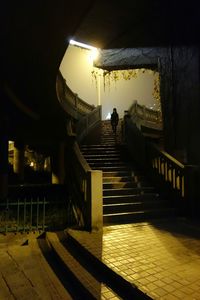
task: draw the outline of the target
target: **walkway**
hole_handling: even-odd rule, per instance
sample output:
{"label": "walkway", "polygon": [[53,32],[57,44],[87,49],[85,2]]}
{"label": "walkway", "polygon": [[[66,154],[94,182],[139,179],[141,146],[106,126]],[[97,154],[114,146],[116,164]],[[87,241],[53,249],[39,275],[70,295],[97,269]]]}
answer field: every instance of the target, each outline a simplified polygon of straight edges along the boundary
{"label": "walkway", "polygon": [[[123,225],[117,225],[104,227],[103,232],[93,232],[91,233],[69,229],[67,232],[109,267],[129,282],[134,284],[153,299],[175,300],[174,299],[200,300],[200,227],[190,222],[183,219],[177,219],[175,220],[160,220],[153,223],[139,223]],[[67,300],[72,298],[66,290],[44,258],[36,240],[37,234],[9,234],[6,236],[0,235],[0,300],[9,300],[60,299]],[[120,299],[113,291],[103,284],[96,285],[91,281],[87,284],[92,285],[93,291],[96,287],[99,291],[96,295],[96,299],[110,300]],[[84,281],[86,280],[85,273],[87,273],[82,266],[77,264],[77,269]],[[55,245],[61,247],[58,241]],[[69,263],[73,264],[72,257]],[[99,299],[99,292],[101,296]]]}
{"label": "walkway", "polygon": [[9,233],[5,236],[0,234],[0,300],[68,300],[72,300],[71,296],[70,296],[48,264],[42,254],[37,242],[38,233],[20,234]]}
{"label": "walkway", "polygon": [[[200,299],[200,228],[187,221],[179,219],[180,220],[168,220],[158,221],[154,223],[142,223],[123,225],[119,225],[104,227],[103,232],[103,242],[102,259],[107,265],[127,280],[136,285],[153,299],[163,299],[170,300],[179,299],[196,300]],[[89,233],[70,230],[70,234],[95,255],[99,256],[101,245],[101,234],[95,233],[91,234]],[[109,299],[109,295],[104,294],[101,299]]]}

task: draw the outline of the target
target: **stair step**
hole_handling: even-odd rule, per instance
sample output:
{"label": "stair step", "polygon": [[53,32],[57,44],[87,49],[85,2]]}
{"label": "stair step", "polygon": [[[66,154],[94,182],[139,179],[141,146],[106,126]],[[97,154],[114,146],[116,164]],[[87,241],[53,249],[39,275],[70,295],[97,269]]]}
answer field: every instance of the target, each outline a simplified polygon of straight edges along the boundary
{"label": "stair step", "polygon": [[120,159],[119,157],[114,157],[110,156],[112,157],[101,157],[95,158],[85,157],[88,163],[99,164],[104,164],[102,165],[109,163],[107,164],[112,164],[110,163],[115,164],[124,165],[124,164]]}
{"label": "stair step", "polygon": [[57,276],[64,287],[69,293],[72,297],[68,299],[90,299],[92,300],[97,298],[85,287],[84,282],[80,280],[76,277],[77,263],[75,259],[70,255],[68,251],[65,250],[59,242],[55,240],[55,236],[48,236],[48,239],[44,238],[39,238],[38,241],[39,246],[45,258],[49,264],[56,276]]}
{"label": "stair step", "polygon": [[134,222],[142,218],[144,220],[152,214],[158,214],[162,215],[163,211],[167,212],[168,203],[160,198],[158,194],[155,192],[155,188],[146,179],[145,173],[137,168],[134,168],[132,161],[130,161],[129,156],[124,145],[122,145],[119,137],[121,136],[121,128],[119,125],[117,135],[113,135],[110,121],[107,121],[102,123],[101,136],[99,139],[100,143],[97,145],[85,145],[81,147],[81,149],[88,163],[92,169],[101,170],[103,173],[103,202],[104,220],[109,219],[109,223],[125,223]]}
{"label": "stair step", "polygon": [[100,150],[100,151],[104,149],[108,151],[111,150],[115,150],[113,151],[117,150],[115,145],[111,144],[112,145],[106,144],[108,145],[97,144],[99,145],[94,144],[96,145],[81,145],[80,149],[83,150]]}
{"label": "stair step", "polygon": [[145,202],[151,201],[155,201],[153,200],[159,199],[159,194],[155,193],[147,193],[145,194],[140,195],[142,194],[130,195],[132,194],[124,195],[117,195],[103,196],[103,203],[106,204],[111,204],[124,202],[129,203],[141,201],[147,201]]}
{"label": "stair step", "polygon": [[141,201],[129,203],[123,202],[120,203],[106,204],[103,205],[103,214],[124,213],[125,212],[133,212],[145,210],[150,209],[158,209],[168,208],[168,202],[166,201],[161,201],[155,200],[153,201]]}
{"label": "stair step", "polygon": [[133,181],[134,183],[134,178],[131,177],[133,176],[126,176],[120,177],[122,176],[114,177],[107,177],[103,176],[103,183],[112,183],[121,182],[125,182],[130,181],[128,182]]}
{"label": "stair step", "polygon": [[122,163],[120,162],[98,162],[100,163],[96,162],[90,162],[89,164],[92,169],[96,169],[97,168],[103,170],[111,170],[115,169],[120,170],[126,170],[128,167]]}
{"label": "stair step", "polygon": [[129,223],[140,222],[150,220],[167,216],[171,215],[171,217],[174,213],[174,209],[170,208],[166,208],[164,209],[160,209],[144,210],[133,212],[116,213],[112,214],[106,214],[103,216],[103,220],[104,224],[114,224],[112,223],[119,224]]}
{"label": "stair step", "polygon": [[129,181],[128,180],[126,181],[120,181],[120,182],[118,181],[114,182],[116,181],[110,182],[103,182],[103,189],[113,189],[126,188],[130,188],[128,187],[132,188],[133,186],[133,188],[137,187],[142,189],[145,188],[145,189],[150,187],[151,188],[153,187],[147,182],[142,181],[140,182],[134,181],[134,179]]}
{"label": "stair step", "polygon": [[132,181],[126,181],[124,182],[111,182],[103,183],[103,187],[104,191],[106,189],[113,189],[128,188],[134,188],[138,187],[138,184],[136,182]]}
{"label": "stair step", "polygon": [[137,187],[133,188],[129,188],[113,189],[103,189],[103,196],[120,195],[131,195],[142,194],[154,191],[154,187],[145,187],[141,189],[142,188],[138,188]]}
{"label": "stair step", "polygon": [[111,165],[107,164],[101,165],[100,164],[98,165],[93,164],[92,167],[93,169],[94,167],[106,172],[107,171],[130,171],[132,170],[128,167],[124,165],[118,165],[120,164],[115,165],[109,164]]}
{"label": "stair step", "polygon": [[[111,288],[108,296],[109,299],[123,299],[130,300],[134,299],[143,300],[152,299],[148,295],[141,291],[134,284],[129,282],[124,278],[110,268],[102,261],[101,256],[95,255],[95,257],[92,253],[92,249],[88,249],[84,242],[84,248],[77,239],[73,235],[73,231],[69,230],[67,242],[63,241],[63,244],[73,256],[75,256],[80,263],[82,265],[88,270],[89,270],[93,277],[97,279],[100,282],[104,282],[105,286]],[[101,299],[97,294],[95,299]],[[100,250],[102,246],[100,244],[99,248]],[[83,297],[79,299],[88,299]],[[102,239],[100,238],[100,242],[102,243]],[[94,241],[98,243],[98,239]]]}
{"label": "stair step", "polygon": [[103,173],[103,177],[107,177],[105,178],[112,177],[122,177],[126,176],[128,177],[132,176],[132,171],[130,168],[129,170],[125,170],[111,171],[104,171]]}
{"label": "stair step", "polygon": [[101,149],[93,148],[81,149],[81,151],[85,154],[89,153],[94,154],[96,153],[97,155],[102,154],[120,154],[120,151],[115,148],[117,147],[111,148],[110,149],[106,147],[107,148],[99,148]]}
{"label": "stair step", "polygon": [[97,159],[108,158],[108,157],[111,158],[109,157],[116,158],[120,158],[120,153],[113,153],[115,152],[109,153],[104,151],[104,153],[100,153],[96,154],[97,153],[93,154],[94,153],[90,154],[91,153],[84,154],[85,158]]}

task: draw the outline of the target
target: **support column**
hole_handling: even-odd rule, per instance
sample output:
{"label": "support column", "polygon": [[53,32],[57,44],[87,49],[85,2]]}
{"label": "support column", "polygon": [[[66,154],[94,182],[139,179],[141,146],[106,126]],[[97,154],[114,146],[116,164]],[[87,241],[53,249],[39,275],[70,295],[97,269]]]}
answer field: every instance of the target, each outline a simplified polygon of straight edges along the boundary
{"label": "support column", "polygon": [[0,201],[5,201],[8,193],[8,127],[9,121],[8,117],[6,113],[7,112],[6,107],[7,100],[4,94],[3,90],[3,86],[2,77],[0,77]]}
{"label": "support column", "polygon": [[18,175],[18,178],[20,182],[23,182],[24,180],[24,144],[21,142],[16,141],[14,144],[14,154],[13,165],[13,169],[14,173]]}
{"label": "support column", "polygon": [[61,142],[58,146],[58,148],[52,156],[51,159],[52,177],[52,184],[63,184],[65,179],[65,142]]}
{"label": "support column", "polygon": [[2,132],[1,131],[0,138],[0,201],[2,201],[7,197],[8,189],[8,139],[6,135],[2,134]]}

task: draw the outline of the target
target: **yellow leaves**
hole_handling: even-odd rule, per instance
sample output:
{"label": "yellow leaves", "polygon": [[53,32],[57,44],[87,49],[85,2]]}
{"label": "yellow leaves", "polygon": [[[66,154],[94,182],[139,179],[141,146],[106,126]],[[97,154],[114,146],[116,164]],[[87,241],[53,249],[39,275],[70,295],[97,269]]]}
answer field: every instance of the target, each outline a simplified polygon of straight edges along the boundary
{"label": "yellow leaves", "polygon": [[161,111],[161,107],[160,102],[161,104],[160,95],[160,74],[158,72],[154,72],[154,83],[153,90],[152,94],[155,100],[156,100],[157,106],[159,111]]}
{"label": "yellow leaves", "polygon": [[103,76],[104,87],[104,91],[108,86],[110,89],[110,83],[112,82],[116,82],[120,80],[131,80],[132,78],[136,78],[141,74],[149,74],[154,76],[154,82],[152,95],[156,101],[158,107],[160,111],[160,77],[159,73],[150,69],[140,68],[142,69],[137,69],[117,70],[112,70],[112,71],[97,69],[99,68],[94,68],[92,72],[92,77],[95,81],[97,86],[98,75],[99,76]]}

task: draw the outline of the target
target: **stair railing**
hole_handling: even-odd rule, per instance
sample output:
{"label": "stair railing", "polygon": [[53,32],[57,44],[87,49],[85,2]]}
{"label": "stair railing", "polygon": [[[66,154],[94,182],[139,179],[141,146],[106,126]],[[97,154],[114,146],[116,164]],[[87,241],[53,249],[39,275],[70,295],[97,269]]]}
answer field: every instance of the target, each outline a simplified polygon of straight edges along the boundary
{"label": "stair railing", "polygon": [[85,114],[89,113],[95,109],[95,106],[89,104],[78,97],[78,95],[71,90],[66,83],[66,82],[61,73],[59,72],[57,76],[56,87],[57,95],[60,102],[65,111],[71,116],[76,119],[78,119]]}
{"label": "stair railing", "polygon": [[101,117],[102,113],[101,110],[101,106],[97,106],[95,109],[81,118],[80,119],[77,123],[76,128],[76,133],[78,142],[81,142],[89,133],[97,124],[101,122]]}
{"label": "stair railing", "polygon": [[102,191],[102,171],[96,170],[92,170],[83,156],[76,141],[75,140],[72,146],[71,151],[68,156],[69,158],[69,172],[68,176],[70,196],[73,204],[73,210],[76,217],[78,226],[87,230],[101,230],[103,225],[103,215],[102,198],[103,200]]}
{"label": "stair railing", "polygon": [[130,108],[127,112],[132,119],[133,121],[139,129],[143,126],[152,128],[160,130],[162,130],[162,115],[160,111],[147,108],[146,106],[138,104],[137,100],[136,99]]}
{"label": "stair railing", "polygon": [[171,192],[173,191],[176,196],[177,199],[184,199],[185,195],[185,168],[184,164],[183,164],[166,152],[156,147],[156,145],[150,144],[147,145],[148,157],[148,161],[150,168],[151,166],[152,173],[158,183],[161,184],[161,185],[163,189],[163,182],[165,185],[165,195],[167,192]]}
{"label": "stair railing", "polygon": [[198,196],[199,166],[193,165],[183,164],[176,159],[165,151],[161,150],[155,145],[147,143],[148,162],[151,172],[152,176],[157,183],[160,188],[162,193],[169,199],[173,201],[177,208],[179,213],[183,214],[187,214],[194,215],[196,210],[199,205]]}
{"label": "stair railing", "polygon": [[133,159],[150,177],[162,195],[172,201],[177,208],[178,212],[182,214],[195,214],[196,210],[200,209],[198,185],[200,175],[199,174],[199,167],[195,165],[187,165],[180,162],[166,152],[162,150],[155,144],[149,143],[142,134],[142,132],[138,129],[129,116],[125,116],[124,121],[125,142],[130,153]]}

